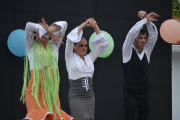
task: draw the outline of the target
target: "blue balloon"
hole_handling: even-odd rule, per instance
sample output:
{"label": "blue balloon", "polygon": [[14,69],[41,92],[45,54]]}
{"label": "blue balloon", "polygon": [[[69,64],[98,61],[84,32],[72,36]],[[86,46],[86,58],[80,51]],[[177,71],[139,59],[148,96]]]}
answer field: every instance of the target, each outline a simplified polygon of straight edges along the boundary
{"label": "blue balloon", "polygon": [[20,29],[16,29],[18,30],[14,30],[13,33],[12,31],[8,38],[7,44],[9,49],[11,52],[12,53],[17,56],[20,57],[24,57],[25,55],[25,31]]}

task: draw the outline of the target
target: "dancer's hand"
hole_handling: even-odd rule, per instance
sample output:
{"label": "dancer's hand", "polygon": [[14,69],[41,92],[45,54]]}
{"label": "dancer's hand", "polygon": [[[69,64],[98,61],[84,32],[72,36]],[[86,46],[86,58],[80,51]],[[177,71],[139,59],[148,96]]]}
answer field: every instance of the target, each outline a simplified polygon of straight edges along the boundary
{"label": "dancer's hand", "polygon": [[93,27],[97,26],[97,22],[93,19],[95,18],[90,18],[91,22],[92,20],[92,25]]}
{"label": "dancer's hand", "polygon": [[45,23],[47,22],[43,19],[45,18],[42,18],[42,23],[38,23],[48,32],[49,25]]}
{"label": "dancer's hand", "polygon": [[60,43],[65,44],[58,38],[66,37],[64,35],[62,36],[58,36],[52,33],[49,33],[51,37],[53,40],[52,39],[51,44],[53,44],[57,41],[62,42]]}
{"label": "dancer's hand", "polygon": [[88,19],[87,18],[85,23],[86,27],[93,27],[93,24],[91,20],[89,19],[91,18]]}
{"label": "dancer's hand", "polygon": [[88,20],[87,18],[85,24],[86,22],[86,26],[91,27],[93,27],[94,29],[95,25],[97,25],[96,21],[92,18],[89,18]]}
{"label": "dancer's hand", "polygon": [[157,21],[159,20],[155,19],[159,17],[159,15],[153,12],[152,12],[150,13],[146,16],[146,19],[149,21]]}
{"label": "dancer's hand", "polygon": [[92,18],[91,19],[92,23],[93,21],[94,31],[95,31],[97,35],[101,33],[101,32],[98,26],[96,21]]}
{"label": "dancer's hand", "polygon": [[93,27],[93,28],[97,25],[96,21],[91,18],[87,19],[86,20],[86,21],[82,23],[82,24],[78,26],[78,33],[85,27]]}
{"label": "dancer's hand", "polygon": [[146,11],[139,11],[138,13],[138,17],[141,18],[143,18],[147,16],[147,15]]}

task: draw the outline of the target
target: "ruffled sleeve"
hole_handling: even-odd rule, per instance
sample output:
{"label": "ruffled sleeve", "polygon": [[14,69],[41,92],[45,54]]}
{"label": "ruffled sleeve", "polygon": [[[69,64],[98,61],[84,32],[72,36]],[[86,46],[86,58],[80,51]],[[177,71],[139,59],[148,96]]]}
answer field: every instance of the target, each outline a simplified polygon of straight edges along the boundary
{"label": "ruffled sleeve", "polygon": [[[65,21],[57,21],[59,22],[55,22],[50,26],[55,25],[57,25],[61,27],[60,30],[54,31],[52,33],[58,36],[62,36],[66,34],[65,33],[67,29],[67,22]],[[59,48],[61,44],[59,41],[55,41],[57,42],[55,44],[58,49],[59,49]],[[63,38],[60,38],[61,41],[63,41]],[[52,41],[51,39],[50,43]]]}
{"label": "ruffled sleeve", "polygon": [[71,41],[72,42],[76,43],[81,41],[82,36],[83,32],[83,30],[81,30],[78,34],[78,27],[75,28],[68,34],[67,39]]}
{"label": "ruffled sleeve", "polygon": [[66,46],[65,53],[65,59],[66,61],[70,60],[73,56],[73,47],[74,43],[80,42],[82,37],[83,31],[82,29],[78,34],[78,27],[74,28],[67,36]]}
{"label": "ruffled sleeve", "polygon": [[29,52],[33,45],[34,40],[34,36],[33,32],[38,32],[39,34],[40,39],[41,37],[44,36],[47,38],[49,37],[46,33],[48,32],[40,25],[35,23],[29,22],[26,24],[25,31],[25,43],[27,52]]}
{"label": "ruffled sleeve", "polygon": [[92,59],[93,63],[97,58],[97,57],[107,49],[108,45],[108,44],[103,34],[101,33],[97,35],[96,34],[96,39],[91,42],[93,49],[89,54]]}

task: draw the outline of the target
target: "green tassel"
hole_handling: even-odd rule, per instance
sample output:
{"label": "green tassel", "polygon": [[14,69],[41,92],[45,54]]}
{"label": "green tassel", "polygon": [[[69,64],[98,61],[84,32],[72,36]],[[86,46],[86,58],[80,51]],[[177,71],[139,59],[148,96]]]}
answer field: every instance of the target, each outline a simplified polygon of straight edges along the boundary
{"label": "green tassel", "polygon": [[[59,88],[60,79],[59,74],[58,66],[58,62],[56,53],[52,52],[54,51],[54,48],[49,45],[49,42],[47,45],[46,49],[40,44],[35,41],[34,40],[33,47],[33,77],[32,92],[31,94],[33,95],[36,102],[40,109],[42,109],[39,103],[38,99],[39,87],[41,87],[41,88],[43,103],[47,110],[55,114],[55,112],[56,110],[60,115],[62,117],[60,113],[59,109],[57,105],[57,100]],[[22,91],[22,95],[20,100],[24,101],[25,103],[25,94],[28,82],[30,77],[29,76],[27,70],[29,70],[28,67],[27,62],[28,64],[28,58],[26,54],[25,68],[24,71],[24,83]],[[54,112],[53,110],[53,106],[55,109],[55,111]],[[40,70],[39,67],[42,67]]]}
{"label": "green tassel", "polygon": [[22,94],[20,100],[21,101],[22,101],[24,105],[25,102],[25,95],[27,87],[27,85],[29,82],[30,76],[30,72],[28,66],[29,61],[28,63],[28,57],[27,52],[24,60],[24,75],[23,79],[24,81],[22,90]]}

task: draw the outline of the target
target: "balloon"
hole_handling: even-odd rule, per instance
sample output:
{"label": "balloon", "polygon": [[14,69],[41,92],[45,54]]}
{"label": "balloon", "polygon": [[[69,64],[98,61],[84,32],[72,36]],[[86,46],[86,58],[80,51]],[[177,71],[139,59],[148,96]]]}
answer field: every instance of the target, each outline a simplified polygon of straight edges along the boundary
{"label": "balloon", "polygon": [[[102,53],[98,56],[102,58],[107,58],[112,52],[114,48],[114,43],[113,39],[111,35],[105,31],[101,31],[102,34],[104,34],[104,36],[106,39],[108,44],[108,48]],[[92,41],[96,39],[96,33],[95,32],[90,36],[89,41],[89,47],[92,52],[93,48],[91,44],[91,40]]]}
{"label": "balloon", "polygon": [[18,30],[14,30],[13,33],[12,31],[8,38],[7,44],[9,49],[11,52],[12,53],[17,56],[20,57],[24,57],[25,55],[25,31],[20,29],[16,29]]}
{"label": "balloon", "polygon": [[167,21],[163,22],[160,28],[160,34],[163,40],[169,43],[173,43],[174,44],[179,42],[180,38],[180,23],[178,21],[171,19],[169,20],[165,20]]}

